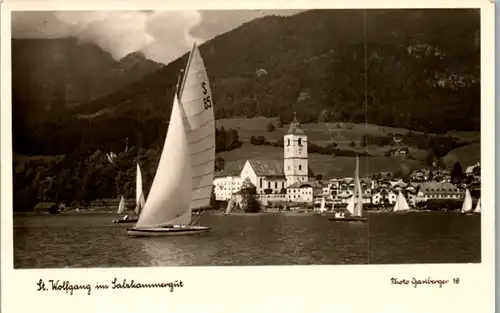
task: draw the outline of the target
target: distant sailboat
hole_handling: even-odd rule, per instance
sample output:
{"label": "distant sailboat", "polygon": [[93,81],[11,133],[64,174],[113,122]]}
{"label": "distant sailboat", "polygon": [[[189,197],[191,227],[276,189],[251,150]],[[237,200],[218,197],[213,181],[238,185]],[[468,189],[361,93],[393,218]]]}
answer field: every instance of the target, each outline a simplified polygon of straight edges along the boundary
{"label": "distant sailboat", "polygon": [[468,189],[466,189],[466,191],[464,201],[462,205],[461,213],[463,214],[467,214],[472,212],[473,207],[472,206],[472,198]]}
{"label": "distant sailboat", "polygon": [[118,206],[117,214],[122,214],[125,210],[125,200],[123,196],[122,195]]}
{"label": "distant sailboat", "polygon": [[113,223],[133,223],[137,222],[141,211],[144,206],[145,201],[144,196],[142,185],[142,176],[139,164],[137,164],[136,181],[136,207],[134,211],[136,217],[132,218],[128,214],[124,216],[124,218],[120,220],[113,220]]}
{"label": "distant sailboat", "polygon": [[326,198],[322,197],[320,208],[320,212],[324,212],[326,211],[325,204],[325,199]]}
{"label": "distant sailboat", "polygon": [[226,208],[225,215],[230,214],[232,211],[235,205],[235,197],[233,196],[231,196],[227,206]]}
{"label": "distant sailboat", "polygon": [[400,190],[398,193],[398,198],[397,196],[396,202],[393,208],[393,212],[407,212],[411,209],[410,208],[403,193]]}
{"label": "distant sailboat", "polygon": [[356,158],[355,181],[353,194],[347,206],[347,209],[351,215],[347,217],[339,213],[334,217],[328,220],[335,221],[360,221],[362,222],[367,221],[367,217],[363,217],[363,211],[362,190],[360,181],[359,176],[359,160],[358,155]]}
{"label": "distant sailboat", "polygon": [[204,64],[198,49],[195,43],[190,55],[181,91],[180,103],[176,93],[174,99],[169,126],[157,171],[142,213],[135,227],[128,229],[128,234],[136,236],[181,235],[198,233],[209,231],[209,227],[194,225],[201,218],[201,213],[196,220],[191,219],[193,210],[209,207],[214,172],[215,150],[215,125],[213,108],[208,78]]}
{"label": "distant sailboat", "polygon": [[473,212],[474,213],[481,213],[481,199],[479,198],[475,208]]}

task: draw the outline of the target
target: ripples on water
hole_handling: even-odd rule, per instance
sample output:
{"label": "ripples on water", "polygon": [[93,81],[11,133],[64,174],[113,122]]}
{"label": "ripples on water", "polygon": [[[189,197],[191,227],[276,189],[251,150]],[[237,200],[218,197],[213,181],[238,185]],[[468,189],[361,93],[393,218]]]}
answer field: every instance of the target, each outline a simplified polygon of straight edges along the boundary
{"label": "ripples on water", "polygon": [[275,215],[237,216],[220,216],[208,214],[202,218],[202,225],[211,226],[211,231],[200,235],[139,238],[127,237],[126,232],[127,224],[112,224],[111,220],[117,217],[113,214],[74,214],[14,216],[14,268],[108,267],[203,265],[259,265],[356,264],[439,263],[480,262],[480,216],[465,216],[455,213],[379,214],[369,214],[369,223],[332,222],[321,216],[304,217]]}

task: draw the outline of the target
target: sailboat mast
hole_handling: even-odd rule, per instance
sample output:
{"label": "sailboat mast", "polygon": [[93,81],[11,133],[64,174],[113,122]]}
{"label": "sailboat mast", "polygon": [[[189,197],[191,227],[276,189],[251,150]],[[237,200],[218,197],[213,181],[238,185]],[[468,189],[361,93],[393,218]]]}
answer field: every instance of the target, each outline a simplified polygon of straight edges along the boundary
{"label": "sailboat mast", "polygon": [[[188,58],[187,65],[186,63],[185,69],[181,70],[181,72],[185,72],[184,73],[182,81],[182,84],[181,84],[179,89],[177,90],[176,91],[180,101],[181,99],[185,84],[185,82],[187,78],[186,73],[186,69],[188,69],[190,65],[192,58],[193,53],[196,46],[196,43],[194,42]],[[181,104],[182,106],[182,103]]]}

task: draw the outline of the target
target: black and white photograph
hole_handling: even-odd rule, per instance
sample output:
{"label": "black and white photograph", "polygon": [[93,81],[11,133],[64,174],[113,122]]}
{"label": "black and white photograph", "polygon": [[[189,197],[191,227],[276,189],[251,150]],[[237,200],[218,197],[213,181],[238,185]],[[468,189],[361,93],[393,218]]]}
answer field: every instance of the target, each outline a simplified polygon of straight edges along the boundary
{"label": "black and white photograph", "polygon": [[494,6],[488,1],[427,1],[396,4],[382,1],[266,1],[231,3],[222,1],[160,2],[116,1],[88,2],[76,1],[8,1],[1,6],[1,93],[2,311],[67,312],[66,303],[91,312],[138,312],[149,307],[198,312],[344,312],[430,312],[450,307],[454,312],[488,311],[493,302],[495,193]]}
{"label": "black and white photograph", "polygon": [[14,269],[179,266],[481,263],[481,215],[495,208],[481,203],[481,18],[479,9],[429,9],[356,9],[144,11],[17,11],[11,13],[12,99],[12,189]]}

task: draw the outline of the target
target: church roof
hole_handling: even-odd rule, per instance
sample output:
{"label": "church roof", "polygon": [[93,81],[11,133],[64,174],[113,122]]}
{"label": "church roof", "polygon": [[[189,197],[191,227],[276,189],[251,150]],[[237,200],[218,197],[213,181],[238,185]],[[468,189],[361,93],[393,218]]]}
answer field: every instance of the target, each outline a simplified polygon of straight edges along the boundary
{"label": "church roof", "polygon": [[238,160],[234,161],[224,162],[224,169],[220,171],[215,171],[214,176],[215,178],[219,177],[236,176],[240,176],[242,170],[246,162],[245,160]]}
{"label": "church roof", "polygon": [[273,176],[278,177],[285,176],[284,172],[284,168],[283,161],[273,160],[249,160],[250,164],[255,172],[257,176]]}
{"label": "church roof", "polygon": [[297,119],[296,117],[296,113],[294,113],[294,118],[292,122],[290,124],[289,129],[287,134],[296,134],[303,135],[305,134],[303,130],[300,128],[300,124]]}

